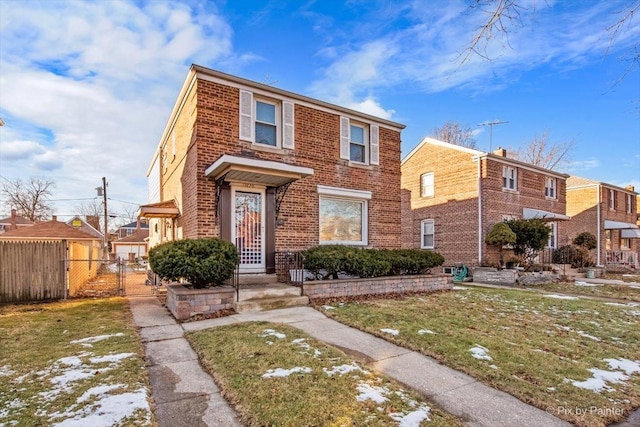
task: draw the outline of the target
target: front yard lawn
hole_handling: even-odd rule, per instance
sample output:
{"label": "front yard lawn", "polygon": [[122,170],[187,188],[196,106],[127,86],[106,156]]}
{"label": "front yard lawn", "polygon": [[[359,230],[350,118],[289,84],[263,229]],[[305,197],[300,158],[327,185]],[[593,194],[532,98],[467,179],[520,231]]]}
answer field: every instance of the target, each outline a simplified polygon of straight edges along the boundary
{"label": "front yard lawn", "polygon": [[458,419],[434,407],[417,396],[385,378],[368,371],[339,351],[310,337],[303,332],[287,325],[257,322],[219,327],[187,334],[188,339],[206,368],[216,379],[227,399],[233,403],[245,423],[254,426],[463,426]]}
{"label": "front yard lawn", "polygon": [[467,373],[487,384],[516,396],[522,400],[580,426],[601,426],[626,417],[629,411],[640,406],[640,307],[636,304],[620,304],[511,290],[464,288],[458,291],[397,299],[377,299],[317,306],[326,314],[340,321],[435,358],[448,366]]}
{"label": "front yard lawn", "polygon": [[634,285],[603,284],[589,283],[577,280],[572,283],[553,283],[533,286],[534,289],[540,289],[551,292],[557,292],[591,296],[596,297],[614,298],[623,300],[640,302],[640,286]]}
{"label": "front yard lawn", "polygon": [[116,425],[156,426],[149,404],[148,381],[142,357],[143,353],[125,300],[121,298],[95,300],[76,300],[50,303],[0,306],[0,426],[41,426],[48,425],[105,427]]}

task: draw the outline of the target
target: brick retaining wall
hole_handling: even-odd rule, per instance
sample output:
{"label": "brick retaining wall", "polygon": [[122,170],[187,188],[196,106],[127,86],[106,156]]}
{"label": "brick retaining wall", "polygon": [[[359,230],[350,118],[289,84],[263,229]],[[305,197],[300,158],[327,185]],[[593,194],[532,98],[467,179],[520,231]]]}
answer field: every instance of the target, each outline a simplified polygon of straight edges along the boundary
{"label": "brick retaining wall", "polygon": [[235,292],[234,288],[229,286],[201,289],[191,289],[179,284],[170,284],[166,286],[167,292],[167,299],[166,304],[173,316],[178,320],[185,320],[197,314],[211,314],[224,309],[230,309],[235,300]]}
{"label": "brick retaining wall", "polygon": [[320,281],[313,281],[305,282],[303,293],[310,298],[320,298],[383,294],[413,292],[431,292],[441,290],[448,290],[452,289],[453,285],[451,281],[451,276],[443,275],[417,275],[413,276],[399,276],[361,279],[347,279]]}

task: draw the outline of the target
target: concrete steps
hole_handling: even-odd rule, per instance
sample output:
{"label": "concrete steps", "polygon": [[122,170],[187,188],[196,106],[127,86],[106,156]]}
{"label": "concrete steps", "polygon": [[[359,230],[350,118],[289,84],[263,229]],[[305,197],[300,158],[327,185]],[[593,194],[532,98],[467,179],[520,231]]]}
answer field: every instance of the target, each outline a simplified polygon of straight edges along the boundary
{"label": "concrete steps", "polygon": [[297,287],[284,284],[278,283],[275,275],[241,275],[239,281],[240,283],[238,301],[233,304],[233,308],[237,313],[256,312],[288,307],[309,305],[309,297],[301,295],[301,289]]}

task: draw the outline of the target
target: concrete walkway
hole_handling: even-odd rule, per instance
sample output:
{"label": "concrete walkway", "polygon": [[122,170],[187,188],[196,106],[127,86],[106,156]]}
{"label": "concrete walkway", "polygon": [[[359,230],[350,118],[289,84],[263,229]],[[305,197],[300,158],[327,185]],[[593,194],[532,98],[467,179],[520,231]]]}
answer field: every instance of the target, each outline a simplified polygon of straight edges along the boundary
{"label": "concrete walkway", "polygon": [[487,386],[469,376],[449,368],[428,357],[395,345],[382,339],[342,324],[309,307],[296,307],[262,312],[241,314],[189,323],[177,324],[166,309],[160,305],[156,297],[134,296],[129,298],[135,324],[141,328],[140,334],[144,344],[148,362],[152,394],[156,404],[156,414],[160,426],[237,426],[241,425],[234,411],[220,394],[220,390],[200,366],[196,355],[183,336],[183,331],[193,331],[246,321],[265,321],[288,324],[301,330],[317,339],[339,348],[355,359],[420,393],[443,409],[463,420],[469,426],[568,426],[571,425],[541,410],[524,403],[510,395]]}

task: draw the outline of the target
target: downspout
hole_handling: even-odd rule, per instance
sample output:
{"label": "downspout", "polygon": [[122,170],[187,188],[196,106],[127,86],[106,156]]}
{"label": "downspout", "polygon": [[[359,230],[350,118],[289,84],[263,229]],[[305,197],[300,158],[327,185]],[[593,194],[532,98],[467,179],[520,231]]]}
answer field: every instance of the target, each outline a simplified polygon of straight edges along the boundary
{"label": "downspout", "polygon": [[480,157],[477,157],[478,169],[477,167],[478,173],[478,265],[482,265],[482,196],[481,173],[481,161]]}
{"label": "downspout", "polygon": [[596,210],[597,216],[597,260],[596,265],[601,267],[601,186],[599,183],[597,186],[597,212]]}

